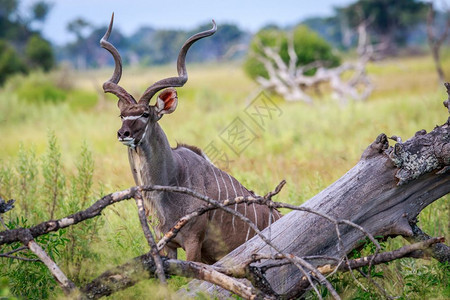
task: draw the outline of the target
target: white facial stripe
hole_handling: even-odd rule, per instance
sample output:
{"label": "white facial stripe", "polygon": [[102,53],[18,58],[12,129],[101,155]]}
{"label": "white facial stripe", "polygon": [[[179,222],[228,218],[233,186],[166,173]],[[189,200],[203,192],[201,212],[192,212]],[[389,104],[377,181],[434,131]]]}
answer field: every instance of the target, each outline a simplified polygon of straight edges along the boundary
{"label": "white facial stripe", "polygon": [[122,117],[122,120],[135,120],[140,118],[143,116],[126,116]]}
{"label": "white facial stripe", "polygon": [[129,120],[138,120],[144,123],[146,123],[148,118],[143,116],[144,115],[139,115],[141,116],[126,116],[122,117],[122,121]]}

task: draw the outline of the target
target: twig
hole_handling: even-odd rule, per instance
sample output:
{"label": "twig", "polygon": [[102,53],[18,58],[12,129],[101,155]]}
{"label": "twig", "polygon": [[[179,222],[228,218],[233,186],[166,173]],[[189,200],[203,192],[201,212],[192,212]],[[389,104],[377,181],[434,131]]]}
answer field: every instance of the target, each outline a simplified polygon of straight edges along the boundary
{"label": "twig", "polygon": [[140,222],[145,236],[150,247],[150,252],[154,260],[156,267],[156,273],[159,279],[161,284],[167,285],[166,276],[165,278],[164,269],[162,265],[162,261],[153,236],[148,225],[147,219],[145,213],[143,201],[140,193],[136,193],[135,200],[137,205]]}
{"label": "twig", "polygon": [[34,259],[23,257],[17,256],[6,254],[0,254],[0,257],[4,257],[7,258],[20,260],[24,261],[33,262],[43,262],[39,259]]}
{"label": "twig", "polygon": [[[425,241],[424,241],[409,245],[406,245],[398,249],[388,252],[381,253],[376,256],[372,255],[365,257],[354,259],[348,261],[344,264],[340,265],[327,264],[316,267],[322,274],[326,275],[330,274],[335,271],[346,272],[352,269],[358,269],[365,266],[368,266],[372,260],[372,265],[376,265],[389,262],[395,260],[406,257],[416,257],[414,254],[418,251],[426,249],[435,244],[440,243],[444,241],[444,237],[439,237],[437,238],[431,238]],[[304,289],[308,286],[307,278],[302,278],[296,285],[299,290]],[[280,259],[283,257],[276,256],[271,259]],[[364,277],[369,277],[366,273]]]}
{"label": "twig", "polygon": [[[8,255],[21,251],[26,250],[29,248],[25,246],[21,246],[23,247],[19,247],[8,252],[2,254],[4,254]],[[0,255],[2,255],[1,253]]]}
{"label": "twig", "polygon": [[0,232],[0,245],[9,244],[20,241],[19,237],[27,232],[29,232],[33,238],[64,228],[65,228],[83,221],[98,216],[107,206],[124,200],[133,198],[139,187],[132,187],[132,188],[107,195],[102,198],[85,210],[73,214],[61,219],[43,222],[35,226],[28,228],[17,228]]}

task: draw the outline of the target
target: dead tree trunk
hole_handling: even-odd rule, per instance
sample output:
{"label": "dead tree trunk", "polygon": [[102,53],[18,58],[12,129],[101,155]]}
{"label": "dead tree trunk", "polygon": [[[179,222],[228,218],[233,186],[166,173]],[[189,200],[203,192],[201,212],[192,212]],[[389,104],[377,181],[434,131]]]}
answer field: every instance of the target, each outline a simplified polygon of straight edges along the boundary
{"label": "dead tree trunk", "polygon": [[[450,117],[446,123],[427,133],[423,130],[416,133],[414,137],[403,143],[397,138],[398,142],[393,146],[389,146],[388,139],[385,134],[380,134],[376,139],[364,152],[359,162],[337,181],[302,205],[335,218],[349,220],[361,226],[373,236],[413,236],[411,224],[415,223],[417,215],[429,204],[450,192]],[[341,237],[337,237],[335,225],[320,216],[305,212],[295,211],[288,214],[272,225],[271,230],[272,243],[279,246],[283,253],[293,254],[299,257],[314,255],[322,255],[339,257],[357,247],[365,237],[364,233],[353,227],[340,225]],[[266,278],[277,293],[293,296],[303,292],[304,288],[299,286],[303,275],[296,266],[286,265],[279,268],[270,269],[266,274]],[[271,249],[257,235],[219,261],[217,265],[228,266],[235,265],[249,257],[254,253],[270,253]],[[212,294],[216,288],[211,284],[196,280],[190,283],[190,295],[202,290]],[[444,103],[450,107],[449,100]],[[218,293],[225,293],[220,288]],[[268,230],[263,232],[268,236]],[[448,92],[450,87],[447,83]]]}

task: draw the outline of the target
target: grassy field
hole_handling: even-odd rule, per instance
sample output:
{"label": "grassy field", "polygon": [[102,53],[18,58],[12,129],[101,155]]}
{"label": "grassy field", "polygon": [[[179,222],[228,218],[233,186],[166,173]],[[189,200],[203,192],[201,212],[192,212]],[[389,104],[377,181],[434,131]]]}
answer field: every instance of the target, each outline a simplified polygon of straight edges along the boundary
{"label": "grassy field", "polygon": [[[435,125],[444,123],[449,116],[441,102],[446,98],[445,89],[438,84],[431,57],[414,57],[387,61],[368,67],[376,88],[368,102],[339,106],[325,96],[314,104],[288,103],[273,95],[268,95],[280,112],[270,120],[270,124],[263,129],[250,119],[245,110],[258,95],[258,86],[245,76],[239,65],[188,65],[190,78],[186,86],[178,90],[179,104],[175,113],[165,116],[160,122],[172,145],[181,142],[205,148],[212,143],[227,154],[230,160],[226,170],[249,188],[261,194],[273,189],[283,178],[288,184],[278,197],[279,201],[301,204],[340,177],[357,162],[364,149],[381,133],[400,136],[405,140],[421,129],[431,130]],[[87,159],[81,153],[89,152],[94,163],[93,182],[89,196],[90,203],[101,195],[134,186],[128,163],[126,148],[116,140],[116,132],[120,127],[119,111],[113,97],[103,97],[99,90],[102,84],[110,75],[111,70],[93,71],[78,73],[62,70],[49,74],[32,74],[30,78],[14,78],[0,92],[0,132],[2,139],[0,150],[0,168],[16,173],[21,173],[14,168],[22,162],[20,153],[33,152],[26,157],[33,159],[36,168],[41,169],[48,151],[49,136],[55,135],[61,154],[62,169],[68,186],[71,178],[80,178],[80,164]],[[87,231],[93,235],[89,245],[90,255],[79,254],[83,261],[66,263],[69,275],[72,269],[77,269],[80,283],[85,282],[103,270],[146,252],[146,243],[139,227],[134,202],[117,204],[103,213],[103,220]],[[377,268],[386,279],[379,281],[392,295],[410,299],[442,299],[450,296],[447,269],[433,261],[405,260]],[[420,224],[430,235],[450,237],[449,221],[450,205],[447,196],[426,208],[420,216]],[[165,76],[173,75],[175,68],[171,66],[148,69],[126,69],[120,84],[137,97],[148,85]],[[237,156],[220,138],[222,132],[238,117],[249,126],[256,136],[255,140]],[[334,278],[340,292],[347,299],[382,297],[372,288],[367,292],[358,287],[349,276],[339,275]],[[0,195],[17,199],[17,210],[5,218],[21,215],[21,200],[16,193],[21,185],[7,189],[4,175],[0,185]],[[149,293],[148,281],[113,297],[119,299],[136,297]],[[42,91],[38,88],[44,82],[55,83],[63,92]],[[386,242],[387,250],[401,245],[401,238]],[[28,223],[39,222],[39,214],[30,214]],[[444,64],[447,74],[450,74],[450,58],[447,54]],[[179,287],[185,280],[177,279],[170,282],[173,288]]]}

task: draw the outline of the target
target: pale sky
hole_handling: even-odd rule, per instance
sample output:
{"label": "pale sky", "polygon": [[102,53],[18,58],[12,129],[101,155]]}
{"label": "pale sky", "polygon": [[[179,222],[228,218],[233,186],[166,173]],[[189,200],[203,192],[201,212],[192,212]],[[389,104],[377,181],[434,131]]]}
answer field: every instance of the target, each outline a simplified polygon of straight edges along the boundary
{"label": "pale sky", "polygon": [[[109,21],[112,12],[115,11],[115,27],[120,29],[124,34],[130,34],[142,26],[151,26],[156,28],[189,29],[214,19],[217,23],[232,22],[247,30],[254,31],[269,23],[274,23],[282,26],[295,24],[306,17],[317,16],[327,16],[332,14],[334,6],[344,6],[357,0],[318,0],[314,1],[296,0],[225,0],[221,1],[187,0],[160,1],[150,0],[146,1],[128,0],[47,0],[53,3],[53,7],[43,27],[44,36],[57,44],[63,44],[75,38],[67,32],[66,27],[68,22],[78,17],[82,17],[97,26],[106,25]],[[22,0],[24,8],[36,0]]]}

